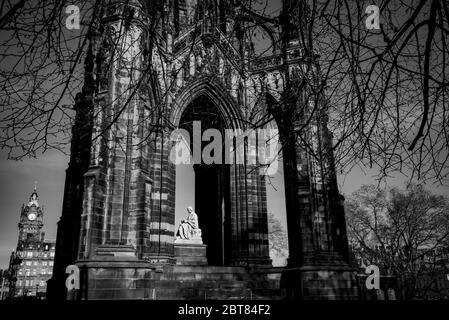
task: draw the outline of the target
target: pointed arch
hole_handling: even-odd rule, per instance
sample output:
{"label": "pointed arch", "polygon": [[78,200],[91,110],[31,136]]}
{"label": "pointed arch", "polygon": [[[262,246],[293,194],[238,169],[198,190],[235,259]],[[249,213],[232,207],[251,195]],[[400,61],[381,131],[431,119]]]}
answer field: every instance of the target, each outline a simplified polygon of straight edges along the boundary
{"label": "pointed arch", "polygon": [[202,95],[206,96],[219,109],[223,116],[225,122],[228,127],[234,129],[240,129],[245,128],[241,112],[237,104],[232,97],[228,94],[228,90],[220,83],[211,79],[210,77],[203,77],[193,82],[181,90],[174,103],[170,118],[170,122],[174,127],[178,127],[183,113],[190,103]]}

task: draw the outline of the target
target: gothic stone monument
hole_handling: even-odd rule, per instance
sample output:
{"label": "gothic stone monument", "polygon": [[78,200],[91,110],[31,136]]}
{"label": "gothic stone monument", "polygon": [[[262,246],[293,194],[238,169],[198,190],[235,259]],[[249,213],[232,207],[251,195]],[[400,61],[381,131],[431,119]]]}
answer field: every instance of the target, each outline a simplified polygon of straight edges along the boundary
{"label": "gothic stone monument", "polygon": [[[331,299],[357,299],[355,272],[349,265],[343,198],[338,192],[332,154],[325,152],[331,145],[331,135],[326,126],[326,105],[324,97],[318,99],[299,86],[304,76],[311,77],[319,71],[315,65],[308,74],[310,58],[295,29],[307,11],[302,1],[284,1],[281,16],[275,19],[257,14],[237,1],[210,0],[106,1],[101,3],[88,38],[84,85],[76,100],[70,163],[67,170],[63,210],[58,226],[54,274],[49,284],[49,298],[66,299],[65,268],[73,263],[80,267],[81,287],[77,295],[79,299],[246,298]],[[279,130],[282,145],[289,252],[288,265],[284,268],[272,268],[269,252],[265,177],[253,163],[195,164],[195,209],[201,222],[203,253],[190,264],[175,240],[175,191],[176,167],[168,158],[174,142],[170,135],[174,129],[183,128],[192,133],[192,121],[201,121],[202,132],[208,128],[246,130],[262,122],[267,116],[273,117]],[[256,28],[267,37],[261,42],[249,42],[250,28]],[[270,50],[258,56],[256,45],[268,42]],[[319,156],[312,156],[304,141],[309,143]],[[244,147],[244,158],[252,150]]]}

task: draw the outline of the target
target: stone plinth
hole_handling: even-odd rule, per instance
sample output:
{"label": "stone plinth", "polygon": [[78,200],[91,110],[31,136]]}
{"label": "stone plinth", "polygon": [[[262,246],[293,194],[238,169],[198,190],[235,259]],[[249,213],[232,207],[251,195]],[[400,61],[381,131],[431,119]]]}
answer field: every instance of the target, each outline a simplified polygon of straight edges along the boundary
{"label": "stone plinth", "polygon": [[102,245],[97,247],[96,254],[93,258],[93,260],[115,260],[136,261],[138,260],[136,256],[135,250],[132,246],[124,245]]}
{"label": "stone plinth", "polygon": [[135,249],[131,246],[124,246],[104,245],[96,248],[95,254],[92,258],[79,260],[75,264],[80,268],[80,294],[77,295],[78,299],[87,300],[93,300],[130,299],[134,300],[145,299],[151,299],[153,294],[151,282],[155,272],[154,268],[149,262],[136,258]]}
{"label": "stone plinth", "polygon": [[282,286],[286,291],[286,298],[290,300],[355,300],[359,299],[359,295],[355,270],[349,266],[337,266],[329,265],[327,266],[312,266],[290,267],[286,268],[282,275]]}
{"label": "stone plinth", "polygon": [[193,240],[185,240],[177,239],[175,242],[174,247],[176,262],[177,265],[208,265],[206,254],[207,245],[200,243],[196,242]]}

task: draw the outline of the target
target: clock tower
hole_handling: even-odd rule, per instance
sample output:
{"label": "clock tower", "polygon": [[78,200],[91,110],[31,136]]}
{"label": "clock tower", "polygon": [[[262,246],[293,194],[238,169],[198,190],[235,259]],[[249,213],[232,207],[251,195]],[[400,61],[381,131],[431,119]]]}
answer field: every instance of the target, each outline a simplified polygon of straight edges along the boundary
{"label": "clock tower", "polygon": [[13,280],[10,284],[10,296],[13,298],[22,298],[45,299],[46,295],[47,281],[52,275],[55,246],[55,240],[49,240],[44,238],[45,234],[43,230],[43,218],[44,208],[39,202],[36,183],[34,189],[30,196],[28,202],[22,205],[18,226],[19,230],[19,236],[16,250],[11,254],[9,270]]}
{"label": "clock tower", "polygon": [[22,250],[25,248],[38,247],[44,239],[44,232],[42,231],[43,225],[43,207],[39,204],[39,200],[35,185],[35,186],[27,204],[23,204],[22,206],[19,224],[18,225],[19,229],[18,250]]}

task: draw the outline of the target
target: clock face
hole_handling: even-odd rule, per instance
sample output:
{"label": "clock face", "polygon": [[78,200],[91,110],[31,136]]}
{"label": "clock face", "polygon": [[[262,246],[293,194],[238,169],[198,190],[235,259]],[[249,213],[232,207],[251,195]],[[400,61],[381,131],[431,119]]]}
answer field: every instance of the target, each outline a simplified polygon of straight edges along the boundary
{"label": "clock face", "polygon": [[35,213],[31,213],[28,215],[28,218],[30,221],[34,221],[36,218],[36,214]]}

